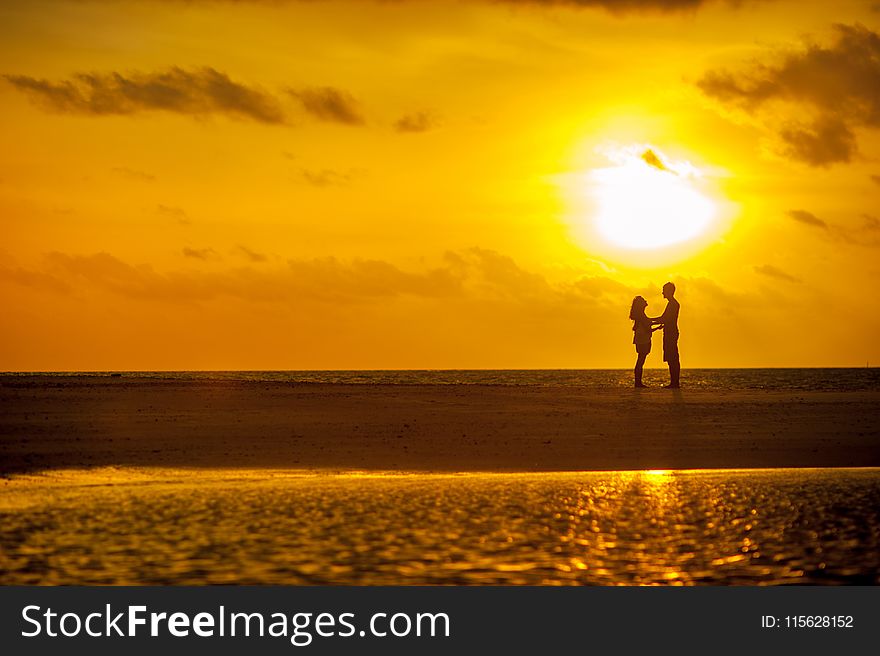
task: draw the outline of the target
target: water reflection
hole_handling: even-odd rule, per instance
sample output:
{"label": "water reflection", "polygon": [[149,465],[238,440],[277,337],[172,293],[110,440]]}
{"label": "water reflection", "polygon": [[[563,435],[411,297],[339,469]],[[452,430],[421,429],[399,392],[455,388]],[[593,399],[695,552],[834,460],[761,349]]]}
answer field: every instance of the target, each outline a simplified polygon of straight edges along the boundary
{"label": "water reflection", "polygon": [[110,583],[115,584],[284,583],[297,584],[625,584],[648,585],[823,583],[880,583],[880,470],[677,471],[432,475],[305,475],[286,472],[107,472],[71,473],[14,480],[6,486],[0,508],[0,584]]}

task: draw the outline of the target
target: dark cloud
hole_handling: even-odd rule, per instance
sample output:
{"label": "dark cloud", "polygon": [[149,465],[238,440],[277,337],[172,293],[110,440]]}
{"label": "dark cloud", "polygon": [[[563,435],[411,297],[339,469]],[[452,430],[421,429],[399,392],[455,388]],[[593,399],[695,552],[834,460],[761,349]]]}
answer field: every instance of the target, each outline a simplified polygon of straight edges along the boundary
{"label": "dark cloud", "polygon": [[347,92],[331,87],[315,87],[303,89],[290,89],[289,93],[300,102],[305,110],[310,114],[323,121],[355,126],[366,124],[365,120],[361,114],[356,100]]}
{"label": "dark cloud", "polygon": [[871,180],[877,184],[880,185],[880,175],[871,175]]}
{"label": "dark cloud", "polygon": [[794,220],[809,226],[825,229],[829,227],[827,223],[810,212],[803,210],[788,210],[787,215]]}
{"label": "dark cloud", "polygon": [[202,260],[214,259],[218,257],[217,253],[214,249],[210,248],[195,249],[188,247],[183,247],[182,252],[185,257]]}
{"label": "dark cloud", "polygon": [[404,115],[394,123],[394,127],[398,132],[407,133],[419,133],[428,131],[435,126],[435,121],[429,113],[425,112],[416,112],[416,113]]}
{"label": "dark cloud", "polygon": [[798,283],[802,282],[800,279],[772,265],[766,264],[765,265],[755,266],[754,269],[759,274],[780,280],[793,283]]}
{"label": "dark cloud", "polygon": [[124,167],[115,167],[111,170],[122,177],[132,180],[144,182],[154,182],[158,179],[154,175],[141,171]]}
{"label": "dark cloud", "polygon": [[781,129],[779,134],[784,144],[784,153],[792,159],[802,161],[812,166],[827,166],[834,163],[850,161],[857,151],[855,135],[842,120],[828,115],[818,119],[809,127],[795,126]]}
{"label": "dark cloud", "polygon": [[742,72],[714,71],[707,72],[697,84],[704,93],[724,103],[754,112],[765,109],[761,117],[780,134],[787,156],[814,166],[824,166],[852,160],[857,151],[855,128],[880,128],[880,35],[861,25],[835,25],[833,40],[826,46],[808,42],[800,49],[778,56],[768,56],[768,62],[756,62]]}
{"label": "dark cloud", "polygon": [[650,166],[666,172],[671,172],[656,153],[652,149],[648,149],[640,155],[641,159]]}
{"label": "dark cloud", "polygon": [[81,73],[68,80],[56,82],[20,75],[5,75],[5,79],[16,88],[47,108],[62,113],[93,115],[127,115],[145,111],[164,111],[197,116],[222,114],[269,124],[284,124],[285,118],[277,99],[265,92],[232,80],[229,76],[210,67],[190,70],[175,67],[164,71],[149,73]]}

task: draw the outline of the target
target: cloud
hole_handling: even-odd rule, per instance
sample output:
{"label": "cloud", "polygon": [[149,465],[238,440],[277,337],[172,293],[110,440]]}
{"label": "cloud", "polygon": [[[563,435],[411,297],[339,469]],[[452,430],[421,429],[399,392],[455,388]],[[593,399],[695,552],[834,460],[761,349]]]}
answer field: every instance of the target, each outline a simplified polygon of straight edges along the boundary
{"label": "cloud", "polygon": [[877,184],[880,185],[880,175],[871,175],[871,180]]}
{"label": "cloud", "polygon": [[[712,4],[714,0],[499,0],[503,2],[513,4],[555,6],[586,8],[601,8],[614,13],[639,12],[649,11],[660,12],[670,12],[691,11],[708,4]],[[734,1],[728,4],[738,4]]]}
{"label": "cloud", "polygon": [[429,113],[425,112],[416,112],[416,113],[404,115],[394,123],[394,129],[399,132],[404,133],[420,133],[428,131],[435,126],[435,121]]}
{"label": "cloud", "polygon": [[[55,292],[67,292],[72,287],[83,291],[86,287],[119,295],[133,300],[178,303],[206,302],[226,297],[253,302],[290,303],[305,300],[339,303],[358,303],[381,297],[393,297],[403,295],[438,297],[456,294],[460,283],[448,269],[435,269],[414,273],[406,272],[387,262],[372,260],[357,260],[347,263],[331,258],[308,260],[290,260],[285,266],[268,269],[239,268],[221,272],[207,272],[194,270],[159,272],[149,265],[131,265],[108,253],[82,255],[53,252],[46,256],[41,270],[30,271],[0,267],[0,280],[30,287],[39,286]],[[192,251],[196,256],[213,250]],[[71,284],[59,283],[63,279]]]}
{"label": "cloud", "polygon": [[[577,9],[596,8],[605,10],[615,14],[623,14],[635,12],[671,13],[682,12],[691,12],[710,4],[726,4],[732,6],[738,6],[743,4],[743,0],[483,0],[488,3],[523,5],[530,5],[538,7],[559,7]],[[211,1],[241,4],[267,5],[292,4],[308,2],[314,2],[318,0],[201,0],[205,2]],[[198,0],[166,0],[167,2],[192,3]],[[389,4],[387,0],[372,0],[376,3]],[[402,3],[406,0],[395,0],[395,3]],[[407,0],[411,2],[416,0]]]}
{"label": "cloud", "polygon": [[315,87],[297,90],[293,88],[289,90],[290,95],[299,100],[306,112],[323,121],[339,123],[347,125],[356,126],[365,124],[365,120],[359,110],[357,101],[347,92],[331,87]]}
{"label": "cloud", "polygon": [[48,109],[62,113],[98,116],[105,115],[129,115],[145,111],[164,111],[195,116],[221,114],[268,124],[282,124],[286,119],[277,99],[264,91],[234,81],[226,74],[209,67],[190,70],[174,67],[163,71],[148,73],[78,73],[68,80],[56,82],[20,75],[5,75],[5,79],[15,87]]}
{"label": "cloud", "polygon": [[807,226],[822,230],[823,239],[829,239],[857,246],[868,247],[880,246],[880,219],[870,214],[861,215],[862,223],[859,225],[829,224],[812,213],[804,210],[790,210],[786,214],[794,220]]}
{"label": "cloud", "polygon": [[772,265],[766,264],[765,265],[755,266],[754,269],[759,274],[792,283],[801,283],[802,281],[798,278]]}
{"label": "cloud", "polygon": [[[251,266],[266,261],[265,257],[240,246],[237,252],[246,255],[247,267],[205,271],[191,268],[162,272],[147,264],[133,265],[105,252],[85,255],[53,252],[46,255],[40,267],[30,270],[0,266],[0,281],[60,293],[97,290],[140,301],[179,303],[196,303],[231,298],[258,303],[293,303],[301,301],[341,304],[358,304],[399,297],[434,299],[458,298],[464,302],[487,303],[535,316],[535,311],[557,315],[580,314],[599,306],[615,309],[626,306],[633,290],[607,276],[574,275],[570,281],[552,283],[543,276],[523,269],[511,258],[491,250],[476,248],[445,254],[440,265],[409,271],[387,261],[366,259],[342,261],[332,257],[290,260],[280,265]],[[182,251],[185,257],[200,261],[218,257],[213,248],[198,249],[186,247]]]}
{"label": "cloud", "polygon": [[843,121],[833,117],[825,116],[818,119],[808,127],[794,125],[780,130],[779,135],[785,145],[783,152],[791,158],[817,167],[826,166],[834,163],[850,161],[857,151],[855,136]]}
{"label": "cloud", "polygon": [[148,182],[154,182],[157,180],[156,176],[145,172],[124,167],[115,167],[110,170],[122,177],[135,181]]}
{"label": "cloud", "polygon": [[160,204],[158,204],[156,211],[160,214],[174,219],[181,224],[185,225],[190,223],[188,215],[182,208]]}
{"label": "cloud", "polygon": [[249,261],[253,263],[262,263],[267,261],[268,257],[261,253],[256,252],[242,245],[238,245],[236,249],[236,253],[242,256]]}
{"label": "cloud", "polygon": [[302,169],[300,172],[302,179],[309,184],[316,187],[323,188],[335,186],[346,186],[350,184],[354,178],[355,174],[351,171],[347,172],[324,169],[318,170]]}
{"label": "cloud", "polygon": [[834,25],[833,38],[828,46],[808,41],[799,49],[788,51],[780,56],[768,56],[766,62],[756,62],[739,73],[724,71],[709,71],[696,83],[705,94],[725,104],[759,114],[760,119],[782,139],[784,155],[812,166],[826,166],[852,160],[857,153],[856,128],[880,128],[880,36],[863,25]]}
{"label": "cloud", "polygon": [[786,213],[789,217],[796,221],[809,226],[825,229],[829,227],[827,223],[812,213],[804,210],[790,210]]}
{"label": "cloud", "polygon": [[666,172],[672,172],[664,163],[656,153],[650,149],[646,149],[640,156],[641,159],[650,166]]}
{"label": "cloud", "polygon": [[216,251],[212,248],[195,249],[188,247],[183,247],[182,252],[185,257],[202,260],[207,260],[219,257]]}
{"label": "cloud", "polygon": [[17,267],[0,266],[0,282],[10,283],[41,291],[47,291],[62,294],[67,294],[70,290],[70,286],[65,282],[56,276],[40,271],[30,271]]}
{"label": "cloud", "polygon": [[848,229],[841,227],[834,227],[837,236],[848,243],[861,246],[870,247],[875,247],[880,246],[880,218],[869,214],[863,214],[861,225]]}

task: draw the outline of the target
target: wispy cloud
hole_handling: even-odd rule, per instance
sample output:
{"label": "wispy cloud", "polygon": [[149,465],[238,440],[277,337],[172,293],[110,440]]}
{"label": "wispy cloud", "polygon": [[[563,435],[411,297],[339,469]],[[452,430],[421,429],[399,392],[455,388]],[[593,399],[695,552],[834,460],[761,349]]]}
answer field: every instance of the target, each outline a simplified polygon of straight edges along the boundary
{"label": "wispy cloud", "polygon": [[[497,3],[539,7],[581,9],[593,8],[606,10],[614,14],[621,14],[645,12],[670,14],[695,11],[707,5],[716,4],[725,4],[735,7],[743,4],[743,0],[481,0],[486,3]],[[320,0],[202,0],[207,1],[241,4],[265,5],[269,6],[310,2],[316,2]],[[385,0],[371,0],[376,3],[390,5],[418,2],[422,0],[394,0],[393,4]],[[199,0],[165,0],[166,2],[191,3]]]}
{"label": "wispy cloud", "polygon": [[312,186],[320,188],[344,186],[348,186],[355,178],[355,171],[339,171],[331,169],[322,169],[318,170],[308,169],[302,169],[299,174],[305,182]]}
{"label": "wispy cloud", "polygon": [[757,273],[765,276],[792,283],[801,283],[802,281],[797,277],[773,265],[766,264],[753,267]]}
{"label": "wispy cloud", "polygon": [[[624,304],[631,290],[611,278],[602,276],[577,276],[569,283],[553,284],[539,274],[525,270],[511,258],[491,250],[476,248],[446,254],[440,266],[408,271],[391,262],[371,259],[340,260],[333,257],[293,260],[280,264],[268,265],[268,258],[241,245],[234,251],[247,261],[247,266],[219,271],[183,270],[162,272],[147,264],[130,264],[108,253],[76,254],[53,252],[46,256],[41,267],[30,270],[0,266],[0,281],[58,293],[68,293],[73,288],[102,290],[137,300],[179,303],[208,301],[224,297],[233,297],[254,302],[291,302],[302,300],[348,304],[401,296],[429,298],[457,298],[489,299],[519,307],[555,307],[557,312],[573,307],[604,305],[612,308]],[[219,257],[215,249],[186,247],[182,251],[186,258],[203,261]]]}
{"label": "wispy cloud", "polygon": [[158,179],[156,176],[146,172],[128,168],[126,167],[114,167],[111,171],[120,176],[131,180],[143,182],[154,182]]}
{"label": "wispy cloud", "polygon": [[0,265],[0,281],[13,284],[18,285],[39,291],[46,291],[59,294],[68,294],[71,290],[70,285],[61,278],[44,271],[37,271],[24,269],[20,267],[13,267]]}
{"label": "wispy cloud", "polygon": [[163,111],[196,116],[221,114],[268,124],[280,124],[285,122],[285,116],[277,99],[265,91],[233,80],[226,74],[209,67],[190,70],[174,67],[160,72],[104,73],[80,73],[67,80],[54,81],[21,75],[4,75],[8,82],[46,108],[57,112],[98,116],[103,115],[127,115],[147,111]]}
{"label": "wispy cloud", "polygon": [[415,112],[417,113],[407,114],[399,118],[394,124],[395,130],[402,133],[420,133],[425,132],[435,127],[436,123],[435,119],[427,112]]}
{"label": "wispy cloud", "polygon": [[184,247],[182,250],[182,254],[186,257],[205,261],[206,260],[215,259],[219,257],[218,253],[212,248],[206,248],[196,249],[188,247]]}
{"label": "wispy cloud", "polygon": [[361,113],[357,100],[350,93],[331,87],[314,87],[301,89],[290,89],[289,93],[300,102],[305,111],[322,121],[331,122],[354,126],[365,125],[365,120]]}
{"label": "wispy cloud", "polygon": [[159,214],[173,219],[183,225],[191,223],[187,214],[182,208],[162,204],[158,204],[156,210]]}
{"label": "wispy cloud", "polygon": [[790,218],[810,228],[814,228],[822,231],[823,238],[858,246],[869,247],[880,246],[880,219],[870,214],[865,214],[861,216],[862,221],[860,225],[846,225],[838,223],[829,223],[810,212],[803,210],[791,210],[786,213]]}
{"label": "wispy cloud", "polygon": [[268,257],[264,254],[254,251],[243,245],[238,245],[235,251],[236,253],[252,263],[262,263],[267,261]]}
{"label": "wispy cloud", "polygon": [[828,224],[823,220],[819,218],[814,214],[808,211],[799,209],[797,210],[788,210],[787,215],[794,220],[805,225],[818,228],[828,229]]}

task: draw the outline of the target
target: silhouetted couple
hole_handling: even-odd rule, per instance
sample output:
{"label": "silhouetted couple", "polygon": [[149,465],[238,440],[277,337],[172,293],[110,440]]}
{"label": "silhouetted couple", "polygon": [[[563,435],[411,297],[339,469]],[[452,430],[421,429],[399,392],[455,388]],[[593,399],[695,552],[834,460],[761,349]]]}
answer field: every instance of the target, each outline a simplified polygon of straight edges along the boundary
{"label": "silhouetted couple", "polygon": [[663,359],[669,366],[670,382],[665,388],[680,388],[680,363],[678,347],[679,332],[678,327],[678,319],[680,308],[679,302],[674,298],[675,286],[672,282],[667,282],[662,289],[663,297],[667,299],[667,305],[662,316],[651,318],[646,315],[647,301],[641,296],[636,296],[631,305],[630,318],[633,322],[634,339],[637,359],[634,371],[636,388],[647,387],[642,381],[644,363],[651,350],[652,332],[662,328],[663,332]]}

